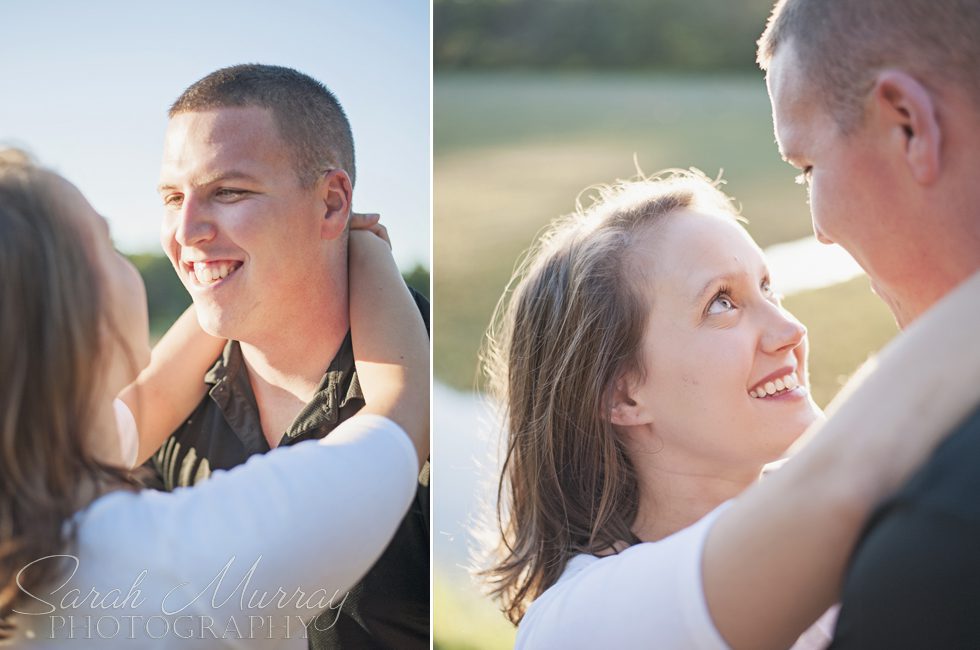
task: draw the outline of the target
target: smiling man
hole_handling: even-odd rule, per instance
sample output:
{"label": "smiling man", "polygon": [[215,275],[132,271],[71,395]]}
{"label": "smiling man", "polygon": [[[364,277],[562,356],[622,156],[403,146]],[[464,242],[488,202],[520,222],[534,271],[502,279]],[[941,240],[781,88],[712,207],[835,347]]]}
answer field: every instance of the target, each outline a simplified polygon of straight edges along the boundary
{"label": "smiling man", "polygon": [[[759,62],[766,71],[777,140],[785,160],[803,171],[808,182],[814,229],[820,241],[841,243],[863,267],[903,328],[980,268],[980,95],[980,5],[974,0],[779,0],[759,45]],[[832,648],[979,648],[980,632],[980,413],[978,409],[940,446],[927,464],[873,515],[853,555],[843,589],[842,606]]]}
{"label": "smiling man", "polygon": [[[161,233],[163,247],[194,302],[199,321],[207,333],[230,340],[204,379],[210,389],[187,422],[169,438],[152,461],[166,490],[194,484],[220,469],[229,469],[275,447],[323,437],[365,404],[354,368],[348,315],[347,236],[355,171],[352,132],[338,100],[319,82],[292,69],[263,65],[242,65],[218,70],[190,86],[170,108],[159,189],[166,212]],[[414,503],[385,553],[339,608],[324,613],[309,626],[310,648],[428,648],[429,571],[428,522],[428,468],[426,464]],[[281,498],[315,501],[317,494],[281,494]],[[427,324],[428,306],[420,295],[414,294]],[[339,559],[310,557],[310,563]]]}

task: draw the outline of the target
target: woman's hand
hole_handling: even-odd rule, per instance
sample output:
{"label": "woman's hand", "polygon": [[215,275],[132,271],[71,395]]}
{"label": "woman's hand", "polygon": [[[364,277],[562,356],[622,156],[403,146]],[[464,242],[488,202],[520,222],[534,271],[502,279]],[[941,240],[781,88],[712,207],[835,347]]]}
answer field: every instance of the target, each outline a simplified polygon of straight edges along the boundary
{"label": "woman's hand", "polygon": [[376,213],[356,213],[352,212],[350,218],[350,231],[359,230],[367,231],[372,233],[387,243],[391,249],[391,243],[387,229],[380,221],[380,214]]}

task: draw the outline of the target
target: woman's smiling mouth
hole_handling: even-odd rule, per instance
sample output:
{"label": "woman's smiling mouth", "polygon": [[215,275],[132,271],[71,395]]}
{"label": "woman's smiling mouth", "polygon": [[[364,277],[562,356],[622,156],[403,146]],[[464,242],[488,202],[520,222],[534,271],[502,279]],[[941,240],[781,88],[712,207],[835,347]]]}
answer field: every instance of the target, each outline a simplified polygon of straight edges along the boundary
{"label": "woman's smiling mouth", "polygon": [[749,391],[749,395],[754,398],[760,399],[764,399],[789,393],[798,388],[803,388],[795,374],[795,370],[774,378],[770,377],[758,384]]}

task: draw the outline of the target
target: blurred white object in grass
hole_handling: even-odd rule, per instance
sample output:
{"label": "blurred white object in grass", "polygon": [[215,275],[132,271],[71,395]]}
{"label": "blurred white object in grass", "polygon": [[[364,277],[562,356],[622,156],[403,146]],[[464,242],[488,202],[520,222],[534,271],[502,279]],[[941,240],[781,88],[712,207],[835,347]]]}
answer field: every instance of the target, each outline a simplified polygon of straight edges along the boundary
{"label": "blurred white object in grass", "polygon": [[786,295],[829,286],[847,281],[862,274],[863,270],[849,254],[838,245],[827,245],[819,242],[811,236],[797,240],[773,245],[764,250],[772,278],[772,287],[779,293]]}

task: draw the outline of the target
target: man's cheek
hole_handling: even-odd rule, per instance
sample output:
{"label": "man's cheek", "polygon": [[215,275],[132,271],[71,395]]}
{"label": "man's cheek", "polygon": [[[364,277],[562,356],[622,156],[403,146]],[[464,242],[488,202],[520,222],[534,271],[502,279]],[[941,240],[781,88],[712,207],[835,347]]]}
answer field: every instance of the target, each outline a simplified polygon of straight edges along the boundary
{"label": "man's cheek", "polygon": [[816,186],[812,186],[809,192],[808,199],[810,207],[814,235],[818,241],[824,244],[830,244],[835,243],[833,236],[833,224],[828,222],[826,209],[824,204],[821,200],[822,194]]}
{"label": "man's cheek", "polygon": [[176,243],[174,238],[175,234],[175,228],[165,219],[161,226],[159,234],[159,239],[162,250],[172,262],[175,260],[174,250],[176,247]]}

